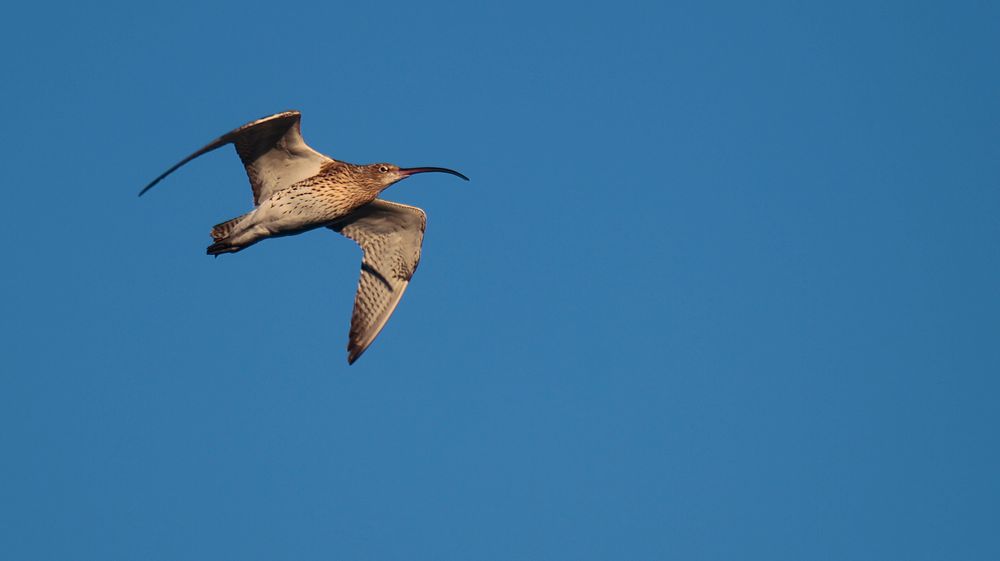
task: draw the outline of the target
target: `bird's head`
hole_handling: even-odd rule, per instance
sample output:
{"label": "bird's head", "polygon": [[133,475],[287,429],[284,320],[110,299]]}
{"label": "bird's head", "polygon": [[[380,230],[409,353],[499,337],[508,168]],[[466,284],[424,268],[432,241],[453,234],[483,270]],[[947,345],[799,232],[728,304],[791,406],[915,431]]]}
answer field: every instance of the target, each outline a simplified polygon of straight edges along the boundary
{"label": "bird's head", "polygon": [[434,172],[440,172],[452,174],[468,181],[468,177],[456,171],[450,169],[437,167],[425,167],[401,168],[393,164],[387,163],[376,163],[363,166],[365,176],[369,183],[377,186],[380,191],[405,178],[419,173]]}

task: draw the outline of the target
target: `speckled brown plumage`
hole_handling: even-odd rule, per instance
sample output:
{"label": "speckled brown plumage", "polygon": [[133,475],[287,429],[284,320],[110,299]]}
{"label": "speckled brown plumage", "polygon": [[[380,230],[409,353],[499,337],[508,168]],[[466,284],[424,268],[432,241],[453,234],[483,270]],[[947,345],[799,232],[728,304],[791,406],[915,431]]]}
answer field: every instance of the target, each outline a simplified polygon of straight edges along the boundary
{"label": "speckled brown plumage", "polygon": [[400,300],[419,262],[426,217],[422,209],[378,199],[380,193],[393,184],[414,174],[426,172],[445,172],[467,179],[464,175],[446,168],[402,168],[386,163],[359,165],[337,161],[310,148],[301,137],[299,112],[287,111],[249,123],[220,137],[164,172],[141,191],[140,196],[188,161],[232,142],[245,168],[253,191],[255,208],[244,215],[221,223],[212,228],[213,242],[206,251],[211,255],[238,252],[264,239],[290,235],[325,226],[355,241],[365,252],[352,316],[348,347],[348,361],[353,364],[379,334]]}
{"label": "speckled brown plumage", "polygon": [[326,223],[344,216],[352,210],[373,201],[384,187],[382,183],[372,179],[371,174],[365,172],[366,167],[342,162],[332,162],[322,167],[319,174],[296,183],[286,189],[277,192],[271,197],[276,211],[284,215],[293,214],[307,216],[319,223]]}

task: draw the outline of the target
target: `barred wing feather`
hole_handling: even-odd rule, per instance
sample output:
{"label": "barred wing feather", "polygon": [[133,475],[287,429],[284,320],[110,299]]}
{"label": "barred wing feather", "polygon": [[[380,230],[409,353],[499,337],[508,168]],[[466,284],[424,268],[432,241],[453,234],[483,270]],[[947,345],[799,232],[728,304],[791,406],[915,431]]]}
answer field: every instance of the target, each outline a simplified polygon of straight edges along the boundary
{"label": "barred wing feather", "polygon": [[419,208],[378,199],[358,209],[329,228],[355,241],[364,251],[360,277],[353,310],[348,345],[348,360],[351,364],[358,359],[380,332],[394,311],[419,263],[422,241],[426,223],[426,214]]}

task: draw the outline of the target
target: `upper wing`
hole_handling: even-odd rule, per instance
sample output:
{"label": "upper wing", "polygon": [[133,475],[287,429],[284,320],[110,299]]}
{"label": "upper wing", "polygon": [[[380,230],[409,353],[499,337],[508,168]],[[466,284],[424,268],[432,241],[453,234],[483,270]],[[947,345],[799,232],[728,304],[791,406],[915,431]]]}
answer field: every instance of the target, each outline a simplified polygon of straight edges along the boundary
{"label": "upper wing", "polygon": [[220,137],[176,164],[151,182],[140,192],[140,196],[178,168],[197,157],[232,142],[245,167],[253,189],[255,206],[274,192],[286,188],[299,181],[318,174],[324,164],[333,160],[315,151],[304,142],[300,132],[301,114],[297,111],[288,111],[257,120],[242,126]]}
{"label": "upper wing", "polygon": [[377,199],[361,207],[329,228],[357,242],[364,252],[360,278],[352,315],[348,347],[348,362],[353,363],[363,353],[383,328],[400,300],[419,262],[426,217],[425,212],[418,208]]}

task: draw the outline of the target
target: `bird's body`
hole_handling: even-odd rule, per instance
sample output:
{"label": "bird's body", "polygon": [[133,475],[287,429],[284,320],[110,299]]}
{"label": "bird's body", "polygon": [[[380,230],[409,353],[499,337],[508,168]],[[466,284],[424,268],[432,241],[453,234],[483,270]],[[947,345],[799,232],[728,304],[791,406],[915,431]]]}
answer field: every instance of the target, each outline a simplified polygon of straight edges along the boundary
{"label": "bird's body", "polygon": [[401,168],[387,163],[360,165],[337,161],[310,148],[303,140],[299,131],[300,113],[289,111],[254,121],[219,138],[166,171],[143,189],[140,195],[185,163],[205,153],[230,143],[234,144],[247,172],[253,190],[255,208],[246,214],[216,225],[211,232],[214,242],[206,251],[211,255],[237,252],[266,238],[292,235],[322,227],[327,227],[357,242],[365,252],[351,324],[348,361],[353,363],[376,337],[396,307],[419,261],[426,216],[422,209],[378,199],[380,193],[393,184],[413,174],[433,171],[450,173],[466,179],[462,174],[445,168]]}
{"label": "bird's body", "polygon": [[209,253],[216,255],[220,253],[237,251],[266,238],[292,235],[327,225],[346,216],[359,207],[374,201],[381,190],[378,185],[364,182],[364,166],[333,161],[324,165],[317,175],[301,180],[287,188],[275,192],[252,211],[236,219],[229,231],[213,229],[213,237],[216,241]]}

